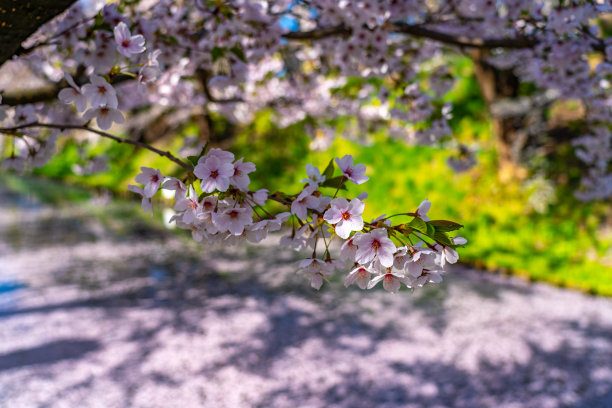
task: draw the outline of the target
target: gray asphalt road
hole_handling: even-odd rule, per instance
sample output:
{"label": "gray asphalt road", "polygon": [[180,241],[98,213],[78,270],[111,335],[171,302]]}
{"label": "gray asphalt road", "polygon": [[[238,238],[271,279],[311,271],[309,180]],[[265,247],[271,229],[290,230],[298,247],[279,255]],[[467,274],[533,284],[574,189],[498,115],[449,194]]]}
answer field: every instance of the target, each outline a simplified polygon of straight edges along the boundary
{"label": "gray asphalt road", "polygon": [[84,209],[44,207],[21,196],[0,196],[0,406],[9,408],[48,407],[267,407],[535,407],[612,407],[612,300],[458,267],[451,269],[443,284],[412,293],[404,290],[394,296],[379,290],[367,292],[342,287],[340,278],[324,286],[320,292],[311,291],[308,282],[294,272],[295,253],[278,249],[272,240],[262,247],[202,248],[143,222],[126,223],[110,216],[103,220]]}

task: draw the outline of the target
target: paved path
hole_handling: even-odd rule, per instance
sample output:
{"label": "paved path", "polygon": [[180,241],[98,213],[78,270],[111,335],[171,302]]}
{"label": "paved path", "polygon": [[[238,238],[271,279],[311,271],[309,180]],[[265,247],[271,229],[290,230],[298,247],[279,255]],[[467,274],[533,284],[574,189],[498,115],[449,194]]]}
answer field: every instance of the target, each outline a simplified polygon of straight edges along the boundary
{"label": "paved path", "polygon": [[612,299],[597,298],[540,284],[533,284],[458,267],[452,269],[443,284],[415,292],[391,295],[379,290],[368,292],[343,288],[339,278],[316,293],[293,271],[296,255],[275,246],[203,249],[162,229],[137,221],[130,224],[115,219],[113,211],[92,210],[107,215],[101,219],[82,208],[51,209],[19,196],[0,195],[0,407],[14,408],[45,407],[163,408],[318,407],[367,408],[398,407],[585,407],[612,407]]}

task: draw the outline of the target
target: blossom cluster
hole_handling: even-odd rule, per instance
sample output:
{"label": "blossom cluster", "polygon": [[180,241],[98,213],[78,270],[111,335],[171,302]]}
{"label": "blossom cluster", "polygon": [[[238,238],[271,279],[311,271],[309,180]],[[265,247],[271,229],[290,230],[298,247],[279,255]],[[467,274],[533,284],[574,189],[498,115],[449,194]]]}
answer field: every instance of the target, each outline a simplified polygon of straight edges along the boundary
{"label": "blossom cluster", "polygon": [[[247,123],[262,109],[273,107],[273,118],[281,127],[301,122],[312,126],[313,148],[327,148],[335,135],[332,126],[339,124],[355,139],[384,128],[389,135],[413,143],[438,143],[452,136],[448,122],[452,115],[452,106],[444,98],[455,82],[444,55],[466,45],[462,41],[473,39],[470,45],[492,49],[485,61],[503,69],[513,69],[519,79],[543,90],[554,89],[564,98],[582,100],[590,127],[609,127],[612,43],[596,26],[596,18],[611,10],[609,1],[445,0],[436,2],[379,0],[247,1],[240,0],[183,2],[180,6],[170,0],[151,3],[142,1],[118,2],[103,5],[96,15],[87,14],[81,1],[43,28],[23,46],[30,51],[19,59],[46,81],[68,86],[59,92],[58,100],[73,105],[85,120],[94,120],[103,131],[124,120],[128,112],[152,105],[173,109],[190,109],[200,105],[235,122]],[[34,111],[37,118],[30,119],[53,123],[82,124],[66,106],[16,104],[13,116],[21,116],[24,110]],[[610,196],[610,167],[586,160],[591,169],[585,178],[584,199]],[[21,168],[40,147],[31,137],[13,147],[4,166]],[[586,138],[595,137],[604,145],[603,131],[589,131]],[[458,169],[474,164],[472,160],[463,160]],[[25,123],[14,121],[1,124],[6,127]],[[499,46],[485,44],[491,38]]]}
{"label": "blossom cluster", "polygon": [[[102,52],[106,61],[91,61],[93,72],[89,78],[90,82],[81,87],[77,85],[70,74],[64,73],[67,82],[70,86],[61,90],[58,95],[59,100],[68,104],[74,103],[77,112],[84,112],[83,118],[88,121],[95,118],[98,127],[104,130],[109,129],[113,123],[124,123],[124,116],[118,108],[118,101],[117,92],[111,83],[101,76],[95,73],[100,70],[104,71],[108,70],[108,78],[115,77],[122,74],[130,74],[129,70],[117,64],[119,57],[123,57],[124,63],[130,63],[135,58],[138,63],[138,56],[146,50],[144,37],[140,34],[132,35],[126,23],[121,21],[113,28],[114,38],[100,30],[99,35],[95,44],[96,55]],[[158,77],[161,73],[157,59],[161,51],[157,50],[148,55],[147,63],[141,63],[139,72],[136,76],[139,85],[152,81]],[[110,58],[114,61],[107,67]],[[90,109],[85,111],[89,103]]]}
{"label": "blossom cluster", "polygon": [[[337,269],[350,270],[345,278],[345,285],[357,284],[361,289],[370,289],[382,281],[386,291],[397,292],[402,285],[412,288],[441,282],[445,264],[458,261],[457,246],[465,244],[466,240],[460,236],[448,237],[448,232],[458,230],[462,226],[450,221],[431,221],[427,216],[431,203],[426,199],[414,212],[397,215],[412,217],[411,222],[393,225],[390,217],[382,216],[368,223],[362,219],[368,194],[363,193],[351,199],[337,195],[346,189],[346,183],[360,185],[368,181],[364,164],[354,164],[352,155],[334,159],[323,172],[309,164],[306,168],[307,177],[301,181],[306,183],[300,192],[291,195],[278,192],[270,195],[267,189],[251,191],[249,174],[255,171],[255,165],[241,158],[236,161],[233,153],[216,148],[202,152],[191,174],[184,181],[174,177],[164,177],[159,170],[143,167],[135,180],[139,185],[129,185],[130,190],[142,196],[143,211],[152,211],[152,199],[160,189],[174,191],[174,214],[169,221],[190,232],[196,242],[235,244],[244,241],[256,243],[265,239],[270,232],[281,231],[284,224],[291,222],[291,229],[280,239],[281,245],[301,251],[312,250],[311,255],[298,263],[299,270],[310,280],[312,288],[319,289],[327,278]],[[288,211],[271,214],[265,207],[270,199],[287,207]],[[340,247],[337,260],[332,257],[332,242]],[[333,196],[323,193],[327,189],[334,192]],[[340,174],[334,177],[336,166]]]}
{"label": "blossom cluster", "polygon": [[[85,125],[94,118],[99,129],[107,130],[115,123],[122,124],[126,120],[120,109],[118,90],[112,85],[112,79],[124,76],[136,78],[139,87],[151,82],[161,75],[161,68],[157,59],[161,51],[157,49],[148,55],[146,61],[142,61],[140,55],[146,50],[144,37],[140,34],[132,35],[125,22],[121,21],[113,28],[114,36],[103,30],[96,31],[96,38],[91,49],[87,48],[75,58],[89,65],[88,74],[84,76],[88,82],[80,86],[69,72],[62,71],[63,78],[67,86],[58,92],[58,100],[66,104],[74,105],[77,112],[82,114],[82,121],[71,113],[49,109],[45,106],[30,104],[18,105],[12,109],[8,106],[0,105],[0,126],[9,129],[16,129],[20,131],[2,132],[20,138],[13,141],[11,154],[2,161],[2,168],[22,171],[26,166],[39,167],[47,163],[55,151],[56,143],[61,129],[59,125],[49,131],[44,132],[36,128],[41,120],[50,119],[51,123],[57,122],[70,125],[79,124]],[[106,169],[99,158],[95,158],[86,166],[89,170]],[[138,72],[131,72],[131,66],[139,67]],[[67,19],[72,22],[75,18],[73,12]],[[12,110],[12,115],[6,114]]]}
{"label": "blossom cluster", "polygon": [[[10,155],[2,160],[0,167],[5,170],[13,169],[17,171],[23,171],[27,166],[36,167],[42,167],[47,163],[55,152],[58,136],[58,132],[53,132],[44,139],[28,132],[24,132],[11,139]],[[13,110],[13,114],[11,118],[7,115],[8,107],[0,105],[0,124],[10,121],[17,126],[37,121],[37,115],[33,105],[22,105],[18,106]],[[0,104],[2,101],[2,97],[0,94]]]}

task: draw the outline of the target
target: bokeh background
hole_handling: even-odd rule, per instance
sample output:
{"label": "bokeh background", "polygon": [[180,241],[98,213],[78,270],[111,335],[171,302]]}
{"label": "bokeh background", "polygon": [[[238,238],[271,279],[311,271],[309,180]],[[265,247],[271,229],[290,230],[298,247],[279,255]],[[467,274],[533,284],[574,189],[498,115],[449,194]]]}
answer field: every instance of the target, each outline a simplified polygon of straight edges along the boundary
{"label": "bokeh background", "polygon": [[[168,226],[170,202],[158,197],[153,217],[142,213],[138,199],[126,191],[141,166],[159,168],[165,176],[179,173],[171,163],[149,152],[83,136],[59,141],[60,152],[45,167],[23,174],[0,172],[0,407],[418,407],[612,407],[612,213],[609,201],[585,203],[573,197],[584,169],[575,158],[571,138],[556,134],[526,142],[514,163],[500,160],[499,143],[469,57],[448,56],[447,65],[457,83],[444,99],[454,104],[450,123],[456,140],[433,146],[409,146],[381,130],[364,138],[348,121],[329,125],[336,138],[321,152],[310,146],[326,144],[327,133],[307,123],[279,129],[265,110],[249,125],[239,127],[213,114],[210,121],[217,139],[213,143],[257,164],[251,188],[271,188],[290,193],[300,190],[307,162],[324,169],[330,159],[348,154],[367,166],[368,183],[349,189],[351,194],[369,191],[365,218],[414,210],[424,198],[432,201],[431,219],[451,219],[466,226],[460,232],[469,242],[460,252],[461,264],[451,269],[443,284],[391,295],[379,289],[364,293],[355,288],[344,289],[341,276],[336,276],[317,293],[295,271],[300,254],[278,248],[276,236],[262,246],[211,247],[193,242],[188,233]],[[147,133],[149,142],[187,157],[203,146],[201,123],[186,121],[168,131]],[[546,108],[545,119],[569,131],[581,127],[581,104],[553,102]],[[89,158],[106,155],[110,168],[101,174],[82,174]],[[0,83],[9,86],[20,69],[6,64],[0,72]],[[471,162],[473,154],[476,163],[460,172],[453,170],[448,161]],[[148,130],[127,128],[117,131],[125,136]]]}
{"label": "bokeh background", "polygon": [[[253,188],[272,188],[289,193],[299,191],[307,162],[324,169],[331,158],[352,154],[356,161],[366,164],[370,182],[350,192],[369,191],[365,218],[414,210],[425,197],[433,203],[433,218],[456,220],[466,226],[461,232],[471,243],[461,250],[462,262],[493,272],[518,275],[526,279],[548,282],[599,295],[612,296],[612,219],[609,200],[589,203],[574,198],[584,169],[575,157],[570,137],[551,135],[530,141],[524,146],[518,160],[510,163],[500,160],[491,117],[482,97],[471,60],[454,56],[448,59],[450,73],[459,80],[445,98],[453,104],[451,124],[455,141],[433,146],[408,146],[382,130],[374,134],[357,134],[348,121],[324,129],[336,135],[330,146],[325,132],[303,123],[280,129],[270,120],[271,112],[262,111],[251,125],[238,127],[213,114],[214,145],[231,149],[236,155],[256,163],[258,171],[251,176]],[[159,168],[163,174],[179,174],[172,163],[149,152],[103,140],[90,145],[91,138],[77,140],[64,139],[60,141],[61,153],[43,168],[34,170],[33,175],[89,188],[94,193],[126,198],[127,185],[132,183],[141,166]],[[202,146],[200,125],[186,121],[169,133],[153,133],[155,145],[171,149],[184,155],[197,154]],[[577,102],[552,102],[546,112],[549,123],[562,124],[568,129],[581,126],[581,105]],[[109,171],[94,175],[79,174],[89,158],[104,155],[110,166]],[[13,189],[38,195],[23,177],[6,174],[3,181]],[[463,172],[455,172],[447,162],[469,163],[474,157],[477,163]],[[320,151],[310,149],[318,140],[329,148]]]}

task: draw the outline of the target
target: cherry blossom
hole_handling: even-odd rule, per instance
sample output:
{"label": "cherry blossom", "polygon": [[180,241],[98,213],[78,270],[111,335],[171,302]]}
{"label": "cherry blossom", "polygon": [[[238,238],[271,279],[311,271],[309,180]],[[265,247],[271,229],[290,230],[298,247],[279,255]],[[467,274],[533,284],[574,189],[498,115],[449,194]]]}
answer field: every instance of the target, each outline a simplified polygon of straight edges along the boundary
{"label": "cherry blossom", "polygon": [[431,202],[427,199],[423,200],[416,210],[416,215],[424,221],[430,221],[430,220],[426,214],[430,210],[431,206]]}
{"label": "cherry blossom", "polygon": [[354,240],[354,241],[358,248],[355,256],[358,263],[365,264],[374,260],[377,259],[383,267],[393,267],[393,255],[396,251],[396,246],[388,237],[386,229],[380,228],[358,236]]}
{"label": "cherry blossom", "polygon": [[[177,211],[183,211],[181,221],[187,224],[193,224],[198,218],[198,217],[201,212],[201,204],[199,203],[198,196],[193,187],[194,186],[190,186],[188,196],[180,199],[176,201],[174,208]],[[146,186],[145,189],[146,192]]]}
{"label": "cherry blossom", "polygon": [[146,212],[152,211],[153,209],[152,201],[150,197],[148,197],[144,194],[144,190],[142,187],[134,185],[128,185],[128,190],[135,193],[140,195],[142,197],[142,201],[141,206],[143,211]]}
{"label": "cherry blossom", "polygon": [[457,236],[452,239],[454,245],[464,245],[467,243],[467,239],[463,237],[459,236]]}
{"label": "cherry blossom", "polygon": [[371,289],[377,285],[381,280],[383,283],[383,287],[387,292],[395,293],[400,290],[401,284],[403,283],[410,288],[412,284],[410,280],[404,276],[397,273],[389,272],[387,273],[378,275],[369,282],[366,289]]}
{"label": "cherry blossom", "polygon": [[303,190],[291,204],[291,213],[295,215],[300,219],[305,220],[307,217],[307,209],[317,208],[319,205],[319,198],[311,194],[316,190],[316,186],[308,186]]}
{"label": "cherry blossom", "polygon": [[[313,0],[298,19],[297,32],[284,30],[279,23],[283,16],[297,14],[299,9],[286,2],[253,3],[231,0],[218,7],[206,2],[188,2],[179,7],[166,0],[147,8],[139,0],[123,7],[107,3],[96,18],[88,19],[78,12],[78,3],[53,28],[43,26],[39,36],[53,38],[58,27],[67,33],[58,36],[55,43],[32,48],[30,56],[34,70],[61,87],[63,76],[70,86],[61,90],[55,100],[63,103],[16,104],[11,124],[20,128],[5,131],[14,143],[1,166],[20,169],[42,165],[53,155],[58,135],[71,136],[65,128],[93,131],[100,136],[147,149],[174,162],[173,177],[164,177],[159,170],[143,166],[129,190],[141,195],[143,211],[152,211],[152,201],[161,187],[166,193],[159,204],[176,212],[170,219],[203,245],[260,242],[272,232],[281,234],[280,245],[307,252],[299,268],[317,290],[338,266],[336,249],[350,271],[343,284],[373,289],[381,280],[386,291],[397,292],[402,284],[414,288],[441,281],[444,264],[458,261],[456,246],[467,242],[435,228],[434,238],[422,233],[422,245],[407,245],[420,234],[384,215],[369,223],[362,221],[367,191],[355,196],[343,187],[347,180],[360,185],[368,181],[363,164],[354,164],[350,154],[332,160],[325,173],[308,163],[305,178],[295,178],[307,184],[302,190],[281,192],[270,186],[251,192],[249,176],[257,167],[245,157],[235,160],[234,153],[194,142],[175,153],[150,146],[146,140],[98,131],[80,123],[94,119],[101,130],[156,108],[221,116],[236,126],[251,123],[258,113],[267,111],[279,130],[298,123],[313,139],[312,148],[328,148],[336,137],[339,122],[349,140],[368,142],[368,135],[387,129],[392,136],[413,143],[435,144],[452,136],[448,124],[453,108],[442,98],[454,84],[447,66],[440,65],[441,43],[402,32],[417,26],[462,38],[497,36],[510,39],[527,36],[537,44],[528,50],[501,50],[490,59],[516,59],[518,53],[529,54],[530,65],[518,73],[540,87],[558,89],[575,98],[600,98],[589,105],[589,121],[599,126],[576,145],[581,159],[593,165],[593,190],[605,182],[607,156],[597,153],[609,138],[602,123],[609,119],[605,82],[611,80],[612,69],[603,62],[592,73],[583,56],[592,51],[592,39],[585,40],[580,30],[597,13],[593,7],[577,7],[580,11],[541,10],[525,1],[515,0],[515,8],[461,1],[447,16],[463,13],[475,22],[452,21],[437,24],[427,5],[372,1],[348,2]],[[413,215],[428,223],[429,201],[425,199]],[[531,26],[531,33],[504,17],[509,14]],[[311,32],[330,32],[318,38],[290,38]],[[0,122],[9,108],[0,105]],[[338,186],[326,186],[330,179],[341,181]],[[74,103],[79,116],[64,105]],[[571,75],[559,66],[572,65]],[[568,38],[559,45],[559,34]]]}
{"label": "cherry blossom", "polygon": [[340,159],[336,158],[335,160],[343,175],[344,176],[351,181],[356,184],[361,184],[370,179],[366,176],[364,176],[365,171],[365,167],[363,164],[359,164],[353,165],[353,159],[352,155],[345,155]]}
{"label": "cherry blossom", "polygon": [[349,201],[342,197],[331,200],[331,208],[324,213],[324,220],[333,225],[335,224],[335,232],[340,238],[347,239],[352,231],[361,231],[363,228],[363,220],[361,216],[366,205],[357,198]]}
{"label": "cherry blossom", "polygon": [[417,278],[422,275],[423,272],[429,270],[434,270],[438,267],[439,263],[439,254],[432,249],[426,248],[416,248],[416,250],[412,257],[411,261],[406,264],[406,270],[413,278]]}
{"label": "cherry blossom", "polygon": [[249,191],[248,193],[247,191],[247,197],[248,197],[256,204],[261,206],[265,205],[266,202],[268,198],[268,193],[269,193],[268,189],[261,189],[254,192]]}
{"label": "cherry blossom", "polygon": [[310,278],[311,286],[318,291],[321,287],[325,279],[332,274],[334,268],[333,264],[316,258],[309,258],[301,261],[298,266],[305,275]]}
{"label": "cherry blossom", "polygon": [[194,174],[201,180],[201,185],[204,192],[210,193],[216,190],[223,191],[227,191],[230,184],[230,179],[234,174],[235,170],[233,165],[227,161],[223,161],[214,155],[203,160],[201,158],[194,170]]}
{"label": "cherry blossom", "polygon": [[117,108],[118,102],[115,90],[105,79],[98,75],[91,76],[91,83],[85,84],[82,88],[82,93],[89,98],[92,107],[94,108],[98,107]]}
{"label": "cherry blossom", "polygon": [[119,110],[105,106],[100,106],[96,108],[91,108],[83,114],[83,118],[86,120],[96,119],[96,122],[99,128],[105,130],[109,129],[113,123],[124,123],[124,116]]}
{"label": "cherry blossom", "polygon": [[361,235],[361,233],[357,233],[351,237],[344,242],[341,247],[340,254],[340,259],[342,259],[353,264],[355,261],[358,248],[354,240]]}
{"label": "cherry blossom", "polygon": [[124,22],[121,22],[113,29],[115,41],[117,45],[117,51],[129,58],[130,58],[132,54],[138,54],[145,51],[144,45],[145,41],[144,37],[140,34],[132,36],[128,27]]}
{"label": "cherry blossom", "polygon": [[326,180],[326,176],[321,174],[319,169],[310,164],[306,164],[306,172],[308,176],[308,178],[302,179],[301,182],[306,182],[310,185],[312,185],[317,187]]}
{"label": "cherry blossom", "polygon": [[366,289],[369,285],[371,276],[374,272],[362,266],[358,266],[358,267],[354,269],[349,273],[345,279],[344,284],[347,287],[355,283],[356,283],[358,287],[362,289]]}
{"label": "cherry blossom", "polygon": [[433,245],[435,249],[439,254],[439,263],[442,268],[447,262],[453,264],[457,262],[459,258],[459,256],[456,250],[450,247],[438,244]]}
{"label": "cherry blossom", "polygon": [[175,202],[185,197],[187,193],[187,188],[185,184],[180,180],[174,177],[168,177],[164,183],[162,184],[162,188],[168,190],[175,190]]}
{"label": "cherry blossom", "polygon": [[252,223],[252,211],[250,208],[240,207],[232,207],[226,209],[219,213],[213,213],[212,219],[215,226],[221,231],[228,231],[234,235],[240,235],[244,232],[244,228],[248,225]]}
{"label": "cherry blossom", "polygon": [[253,163],[249,162],[243,162],[243,157],[234,163],[234,172],[230,179],[230,183],[238,189],[243,191],[247,191],[250,181],[248,174],[255,171],[256,167]]}
{"label": "cherry blossom", "polygon": [[4,170],[14,169],[15,171],[19,172],[23,171],[26,165],[26,159],[20,156],[14,155],[8,157],[3,160],[0,167]]}
{"label": "cherry blossom", "polygon": [[14,111],[13,120],[16,125],[36,122],[38,118],[36,112],[35,107],[29,104],[27,105],[20,105],[16,107]]}
{"label": "cherry blossom", "polygon": [[88,101],[87,96],[84,95],[80,87],[76,85],[72,76],[66,73],[65,78],[70,86],[69,88],[64,88],[59,92],[58,97],[61,101],[68,104],[74,102],[77,112],[83,112],[87,107]]}
{"label": "cherry blossom", "polygon": [[143,190],[143,195],[148,198],[152,198],[158,190],[160,186],[163,181],[163,177],[160,171],[152,168],[146,167],[141,167],[141,173],[136,176],[135,181],[140,184],[144,185]]}

